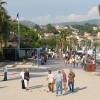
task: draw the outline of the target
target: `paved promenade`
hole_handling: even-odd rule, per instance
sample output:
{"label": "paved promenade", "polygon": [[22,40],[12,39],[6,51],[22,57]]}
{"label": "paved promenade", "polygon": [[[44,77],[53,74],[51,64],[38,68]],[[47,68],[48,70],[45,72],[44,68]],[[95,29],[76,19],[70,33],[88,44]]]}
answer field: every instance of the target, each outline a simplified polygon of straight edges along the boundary
{"label": "paved promenade", "polygon": [[[68,74],[69,70],[69,67],[65,67],[63,61],[59,61],[61,60],[57,61],[51,61],[46,64],[48,65],[40,66],[38,67],[40,68],[35,68],[31,69],[30,89],[29,91],[23,90],[21,88],[21,81],[19,75],[20,71],[17,67],[11,68],[9,68],[8,78],[9,80],[5,82],[3,80],[2,82],[3,76],[1,75],[3,75],[1,71],[0,72],[0,98],[3,100],[90,100],[100,100],[100,74],[92,72],[93,73],[83,71],[83,69],[77,68],[78,69],[73,69],[76,75],[75,82],[75,92],[73,93],[68,93],[65,95],[56,96],[56,93],[49,93],[48,94],[47,89],[48,91],[46,78],[47,74],[47,69],[49,68],[53,70],[53,73],[56,73],[57,71],[57,69],[64,69],[67,74]],[[32,67],[32,66],[31,62],[29,65]],[[26,65],[27,67],[26,63],[24,66]]]}

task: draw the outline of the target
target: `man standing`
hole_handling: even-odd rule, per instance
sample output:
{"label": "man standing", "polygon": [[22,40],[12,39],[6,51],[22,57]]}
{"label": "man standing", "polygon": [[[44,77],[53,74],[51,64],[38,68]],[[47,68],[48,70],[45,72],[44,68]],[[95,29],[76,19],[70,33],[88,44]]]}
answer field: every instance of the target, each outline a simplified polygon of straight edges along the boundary
{"label": "man standing", "polygon": [[24,72],[24,77],[25,89],[28,90],[29,90],[29,82],[30,78],[29,69],[26,69],[25,74]]}
{"label": "man standing", "polygon": [[58,71],[57,75],[55,76],[56,88],[56,94],[58,95],[59,90],[61,95],[62,93],[62,78],[63,80],[62,76],[61,71]]}
{"label": "man standing", "polygon": [[24,72],[25,74],[24,70],[25,69],[23,69],[20,74],[21,77],[22,89],[25,89],[24,78]]}
{"label": "man standing", "polygon": [[68,82],[69,90],[70,92],[74,92],[74,82],[75,74],[71,69],[68,76],[68,79],[69,77]]}
{"label": "man standing", "polygon": [[4,80],[2,81],[7,81],[7,74],[8,70],[7,66],[4,66],[3,68],[4,76]]}

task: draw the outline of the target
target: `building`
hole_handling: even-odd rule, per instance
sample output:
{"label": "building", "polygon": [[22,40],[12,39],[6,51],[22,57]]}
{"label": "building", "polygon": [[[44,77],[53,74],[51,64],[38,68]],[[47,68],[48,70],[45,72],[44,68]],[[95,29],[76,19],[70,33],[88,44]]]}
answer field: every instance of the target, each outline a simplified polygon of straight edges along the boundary
{"label": "building", "polygon": [[98,32],[97,37],[98,38],[100,39],[100,32]]}
{"label": "building", "polygon": [[54,36],[54,33],[44,33],[44,38],[48,38]]}
{"label": "building", "polygon": [[85,32],[84,33],[84,37],[88,37],[91,36],[91,33]]}

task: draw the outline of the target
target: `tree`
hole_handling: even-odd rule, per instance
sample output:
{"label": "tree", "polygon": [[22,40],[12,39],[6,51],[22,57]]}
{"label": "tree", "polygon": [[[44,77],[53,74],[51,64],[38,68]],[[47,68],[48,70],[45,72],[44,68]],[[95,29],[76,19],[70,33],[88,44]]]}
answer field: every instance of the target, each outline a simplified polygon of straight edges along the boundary
{"label": "tree", "polygon": [[56,38],[54,35],[53,37],[52,37],[45,39],[41,39],[40,42],[41,47],[54,48],[56,47],[56,41],[57,43]]}
{"label": "tree", "polygon": [[0,1],[0,24],[1,26],[5,18],[6,11],[4,7],[2,6],[7,3],[1,0]]}
{"label": "tree", "polygon": [[[30,28],[25,25],[24,25],[20,23],[20,38],[21,46],[20,44],[21,48],[37,47],[39,47],[39,42],[38,31],[39,30],[35,31],[35,28]],[[17,22],[12,22],[11,27],[11,32],[16,34],[16,37],[18,38],[17,29]],[[17,41],[16,40],[16,42],[17,42]],[[18,40],[18,39],[17,39],[17,40]]]}
{"label": "tree", "polygon": [[97,25],[91,24],[85,23],[87,24],[79,25],[73,25],[73,27],[79,30],[80,34],[80,35],[84,35],[84,32],[92,33],[90,34],[94,36],[98,33],[99,30],[97,29],[98,30],[93,30],[93,27],[99,27]]}
{"label": "tree", "polygon": [[49,23],[46,27],[46,32],[51,33],[57,34],[58,32],[54,26],[50,24]]}
{"label": "tree", "polygon": [[76,38],[73,36],[69,38],[70,40],[70,45],[69,43],[70,49],[76,50],[77,45],[78,47],[78,42],[77,38]]}
{"label": "tree", "polygon": [[91,40],[90,40],[86,38],[82,40],[80,44],[82,48],[83,47],[86,46],[91,47],[92,43]]}
{"label": "tree", "polygon": [[35,26],[34,24],[32,28],[36,31],[41,31],[41,29],[39,25],[37,24],[35,24]]}
{"label": "tree", "polygon": [[[0,0],[0,44],[1,48],[0,46],[1,52],[2,50],[2,46],[3,44],[6,48],[6,46],[8,39],[10,31],[10,17],[7,12],[5,8],[4,9],[4,4],[5,4],[7,3],[2,0]],[[4,52],[2,52],[2,53],[3,53]]]}
{"label": "tree", "polygon": [[100,13],[100,5],[99,3],[98,7],[99,15]]}
{"label": "tree", "polygon": [[64,47],[66,43],[67,41],[68,43],[67,38],[68,37],[72,34],[72,33],[71,29],[65,29],[60,31],[59,41],[61,49],[62,49],[62,54],[63,52],[63,51],[65,47]]}

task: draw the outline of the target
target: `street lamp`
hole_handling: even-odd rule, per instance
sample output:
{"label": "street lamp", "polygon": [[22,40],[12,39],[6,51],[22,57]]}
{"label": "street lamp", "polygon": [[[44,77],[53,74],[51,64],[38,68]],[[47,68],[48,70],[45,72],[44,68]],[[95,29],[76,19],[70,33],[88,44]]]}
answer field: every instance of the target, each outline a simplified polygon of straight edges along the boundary
{"label": "street lamp", "polygon": [[19,13],[17,13],[17,28],[18,38],[18,42],[17,46],[19,57],[20,59],[20,31],[19,18]]}
{"label": "street lamp", "polygon": [[95,66],[96,64],[96,39],[94,39],[94,46],[95,54],[94,52],[95,56]]}

